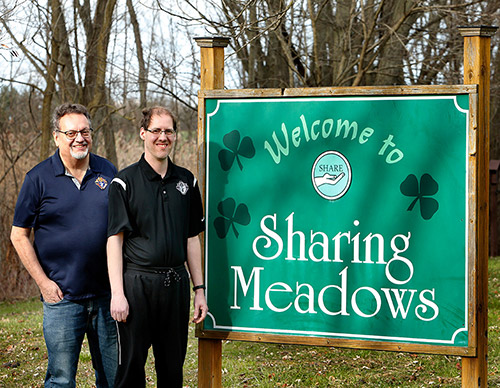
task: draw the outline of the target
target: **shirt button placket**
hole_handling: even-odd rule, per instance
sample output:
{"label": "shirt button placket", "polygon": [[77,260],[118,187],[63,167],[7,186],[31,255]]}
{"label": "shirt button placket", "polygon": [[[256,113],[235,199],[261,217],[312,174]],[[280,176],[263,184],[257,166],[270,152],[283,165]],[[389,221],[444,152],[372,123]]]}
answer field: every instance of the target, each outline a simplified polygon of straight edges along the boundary
{"label": "shirt button placket", "polygon": [[163,200],[166,201],[168,200],[168,196],[167,192],[166,183],[164,182],[162,182],[162,188],[161,188]]}

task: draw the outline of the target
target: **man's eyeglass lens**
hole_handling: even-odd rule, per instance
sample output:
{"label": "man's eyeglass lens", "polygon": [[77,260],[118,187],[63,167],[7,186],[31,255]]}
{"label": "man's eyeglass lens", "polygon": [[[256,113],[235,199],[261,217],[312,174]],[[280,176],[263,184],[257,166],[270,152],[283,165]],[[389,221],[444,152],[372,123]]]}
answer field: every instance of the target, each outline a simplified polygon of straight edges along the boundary
{"label": "man's eyeglass lens", "polygon": [[70,140],[75,139],[79,133],[84,137],[88,138],[90,137],[93,130],[92,128],[87,128],[79,131],[71,130],[67,131],[63,131],[57,130],[59,132],[65,134],[66,137]]}
{"label": "man's eyeglass lens", "polygon": [[158,128],[154,128],[152,129],[146,129],[146,130],[155,135],[159,135],[163,133],[164,133],[168,136],[170,136],[174,134],[176,132],[172,129],[168,129],[162,130]]}

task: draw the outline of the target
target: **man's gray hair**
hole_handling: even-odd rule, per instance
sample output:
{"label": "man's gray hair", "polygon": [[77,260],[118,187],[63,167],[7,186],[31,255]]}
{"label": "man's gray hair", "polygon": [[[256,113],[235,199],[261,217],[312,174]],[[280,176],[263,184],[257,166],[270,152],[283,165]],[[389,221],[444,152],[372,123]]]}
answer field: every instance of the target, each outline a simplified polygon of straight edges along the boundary
{"label": "man's gray hair", "polygon": [[52,118],[52,126],[54,131],[60,130],[60,119],[64,116],[68,114],[80,114],[84,115],[87,119],[91,128],[91,122],[90,115],[86,107],[80,104],[64,103],[56,108],[53,113]]}

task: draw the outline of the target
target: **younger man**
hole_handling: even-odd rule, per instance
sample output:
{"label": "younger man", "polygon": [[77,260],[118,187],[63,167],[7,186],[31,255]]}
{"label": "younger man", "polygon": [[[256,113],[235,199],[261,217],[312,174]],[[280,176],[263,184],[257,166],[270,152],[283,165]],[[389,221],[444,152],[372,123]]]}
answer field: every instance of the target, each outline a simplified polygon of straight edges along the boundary
{"label": "younger man", "polygon": [[187,345],[190,291],[189,274],[193,283],[195,292],[193,322],[202,322],[208,310],[205,298],[201,264],[201,249],[198,235],[204,228],[203,210],[197,181],[189,171],[172,163],[169,156],[176,138],[176,122],[171,112],[161,106],[144,110],[139,136],[144,142],[144,153],[139,161],[119,172],[111,184],[109,199],[108,241],[107,245],[109,273],[112,291],[111,314],[119,323],[120,349],[121,361],[118,368],[116,387],[145,387],[145,373],[144,368],[150,346],[153,346],[158,387],[181,387],[183,378],[182,371]]}

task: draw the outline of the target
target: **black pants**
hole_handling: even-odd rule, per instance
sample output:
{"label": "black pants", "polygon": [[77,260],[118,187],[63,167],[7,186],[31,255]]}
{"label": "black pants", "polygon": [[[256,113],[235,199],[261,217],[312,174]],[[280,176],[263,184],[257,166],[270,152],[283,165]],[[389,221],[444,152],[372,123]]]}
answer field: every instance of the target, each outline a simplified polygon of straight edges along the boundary
{"label": "black pants", "polygon": [[120,353],[118,370],[116,376],[115,387],[125,387],[136,388],[145,386],[145,366],[149,348],[153,346],[157,379],[157,387],[182,387],[183,374],[182,369],[186,354],[189,319],[190,295],[189,276],[184,266],[162,273],[157,273],[135,269],[127,267],[124,274],[124,286],[125,294],[129,304],[129,315],[125,323],[118,323]]}

